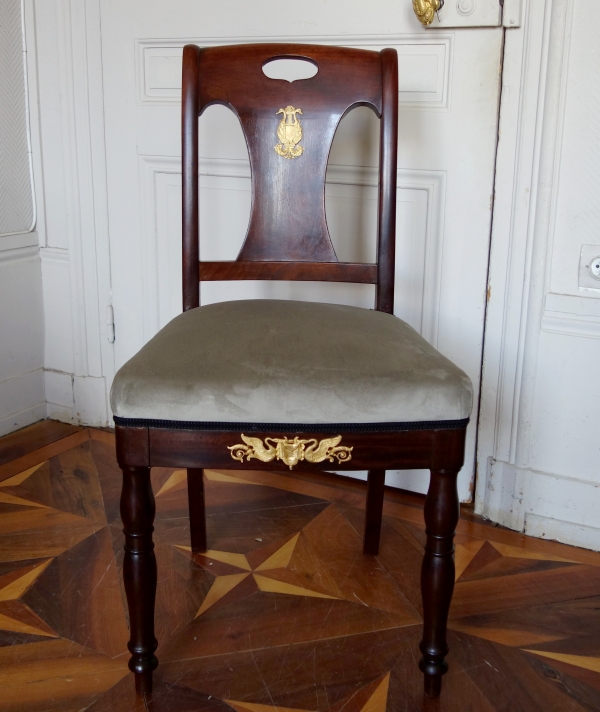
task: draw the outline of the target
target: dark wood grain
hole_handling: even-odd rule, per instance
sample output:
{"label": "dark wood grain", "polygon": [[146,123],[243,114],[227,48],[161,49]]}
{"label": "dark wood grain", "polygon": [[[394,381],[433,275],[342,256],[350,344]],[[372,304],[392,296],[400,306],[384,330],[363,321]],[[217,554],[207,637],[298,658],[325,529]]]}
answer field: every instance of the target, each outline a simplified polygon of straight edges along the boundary
{"label": "dark wood grain", "polygon": [[148,466],[150,463],[148,428],[142,427],[127,427],[115,426],[117,460],[120,466]]}
{"label": "dark wood grain", "polygon": [[239,260],[237,261],[209,262],[200,262],[199,267],[200,281],[237,280],[276,280],[321,281],[377,284],[377,264],[310,262],[256,262]]}
{"label": "dark wood grain", "polygon": [[453,538],[459,517],[459,502],[456,483],[458,470],[432,470],[430,484],[425,505],[425,517],[427,541],[421,577],[424,618],[423,636],[420,646],[423,657],[418,665],[425,676],[425,694],[429,696],[440,696],[442,675],[449,669],[444,657],[449,653],[446,638],[447,620],[454,587],[455,573]]}
{"label": "dark wood grain", "polygon": [[123,467],[123,486],[121,498],[121,517],[124,525],[125,543],[125,553],[123,565],[123,574],[129,609],[130,638],[128,648],[131,654],[129,668],[135,675],[136,689],[139,694],[149,694],[152,689],[152,671],[159,665],[154,653],[158,644],[154,634],[154,613],[157,579],[156,561],[152,537],[155,512],[155,506],[150,477],[150,467]]}
{"label": "dark wood grain", "polygon": [[16,474],[17,474],[50,458],[57,454],[69,449],[75,445],[88,441],[89,435],[87,429],[80,429],[73,433],[48,444],[36,450],[34,450],[0,466],[0,482],[5,480]]}
{"label": "dark wood grain", "polygon": [[[432,468],[432,483],[428,496],[427,523],[433,533],[428,538],[428,549],[424,560],[422,580],[426,627],[424,635],[422,669],[425,674],[425,687],[428,695],[440,695],[441,677],[446,669],[446,623],[453,587],[452,537],[458,516],[458,500],[456,496],[456,475],[463,461],[465,429],[368,433],[364,432],[344,433],[342,443],[353,447],[352,460],[334,465],[339,470],[363,469],[378,470],[383,476],[386,469]],[[185,467],[193,471],[210,468],[269,470],[278,465],[254,460],[250,463],[234,461],[228,448],[242,441],[236,432],[148,428],[145,436],[142,428],[117,428],[117,441],[126,442],[129,429],[137,458],[143,457],[143,444],[147,439],[151,466]],[[365,551],[376,551],[381,516],[383,481],[374,483],[365,529]],[[252,432],[253,437],[282,437],[320,440],[329,437],[331,433]],[[204,523],[198,515],[193,525],[192,544],[193,549],[207,549],[206,535],[202,528]],[[196,491],[200,480],[196,477],[190,491],[190,508],[195,512],[204,512],[204,496]],[[312,472],[331,468],[330,464],[316,464],[300,461],[295,470]],[[140,690],[150,684],[147,664],[143,675],[137,677]],[[453,494],[446,489],[453,482]],[[433,469],[445,463],[446,469]],[[127,452],[124,444],[118,452]],[[437,548],[441,541],[443,550]]]}
{"label": "dark wood grain", "polygon": [[183,302],[183,312],[199,306],[198,264],[199,260],[199,216],[198,193],[198,122],[199,100],[199,63],[200,49],[194,45],[186,45],[183,52],[182,85],[182,230],[183,251],[182,272]]}
{"label": "dark wood grain", "polygon": [[370,470],[368,473],[366,506],[365,511],[363,547],[363,554],[376,556],[379,552],[383,506],[385,487],[385,470]]}
{"label": "dark wood grain", "polygon": [[[434,432],[436,433],[432,443],[432,447],[431,459],[429,469],[435,470],[446,469],[454,469],[459,470],[462,466],[464,462],[465,442],[464,431],[449,429],[441,429]],[[462,431],[463,437],[457,435]]]}
{"label": "dark wood grain", "polygon": [[42,447],[50,444],[81,430],[82,427],[51,420],[44,420],[14,432],[0,439],[0,466],[24,456]]}
{"label": "dark wood grain", "polygon": [[[351,460],[333,464],[329,462],[313,464],[305,460],[294,466],[294,471],[304,471],[313,472],[325,469],[348,471],[367,469],[414,469],[431,467],[433,445],[440,432],[445,435],[445,431],[424,430],[375,433],[364,432],[344,433],[340,444],[353,447]],[[180,430],[173,429],[149,428],[151,466],[207,468],[268,470],[287,469],[282,461],[261,462],[257,459],[241,462],[233,459],[229,447],[241,443],[241,432]],[[259,438],[294,438],[323,440],[332,437],[332,433],[278,432],[248,432],[244,434]],[[455,439],[464,438],[464,430],[452,430]]]}
{"label": "dark wood grain", "polygon": [[187,473],[187,479],[190,525],[190,534],[192,550],[194,553],[205,552],[207,548],[206,513],[205,508],[205,495],[202,469],[188,468]]}
{"label": "dark wood grain", "polygon": [[[239,259],[288,261],[311,260],[326,262],[337,261],[326,223],[324,194],[326,167],[332,141],[341,118],[355,105],[369,106],[379,115],[381,110],[381,62],[379,53],[365,50],[298,44],[254,44],[202,49],[200,53],[200,113],[214,103],[226,104],[238,115],[247,143],[251,165],[253,200],[248,230]],[[289,105],[301,110],[303,155],[287,160],[276,153],[277,129],[282,116],[276,113]],[[318,73],[312,78],[291,83],[266,77],[261,68],[269,59],[285,57],[307,58],[318,66]]]}
{"label": "dark wood grain", "polygon": [[[192,272],[198,261],[198,116],[211,104],[225,104],[238,116],[249,149],[253,199],[249,228],[236,264],[200,263],[199,279],[288,279],[338,281],[378,284],[376,308],[391,313],[393,306],[397,131],[397,57],[394,49],[377,52],[325,46],[289,44],[254,44],[200,49],[192,44],[184,48],[183,67],[182,139],[183,173],[183,294],[184,310],[197,306],[199,297]],[[378,232],[378,262],[383,271],[372,265],[342,265],[338,263],[329,234],[325,214],[325,176],[330,147],[341,118],[355,106],[369,106],[382,118],[380,156],[380,198]],[[288,105],[301,109],[303,155],[292,159],[281,158],[274,150],[279,122],[278,110]],[[311,79],[291,83],[266,77],[261,68],[268,60],[285,57],[308,59],[318,66],[318,74]]]}
{"label": "dark wood grain", "polygon": [[396,50],[384,49],[381,53],[382,91],[382,106],[380,140],[379,206],[378,211],[378,251],[377,258],[379,267],[375,309],[392,314],[394,307],[394,283],[395,261],[396,225],[397,179],[398,109],[398,63]]}

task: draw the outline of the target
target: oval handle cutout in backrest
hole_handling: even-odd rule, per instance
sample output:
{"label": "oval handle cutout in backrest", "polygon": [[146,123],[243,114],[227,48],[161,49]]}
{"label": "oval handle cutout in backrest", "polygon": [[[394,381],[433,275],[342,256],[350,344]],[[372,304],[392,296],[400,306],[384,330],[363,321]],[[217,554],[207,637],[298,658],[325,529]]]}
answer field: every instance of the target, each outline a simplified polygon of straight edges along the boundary
{"label": "oval handle cutout in backrest", "polygon": [[311,60],[300,58],[286,58],[284,59],[275,59],[265,62],[262,67],[263,73],[268,77],[272,79],[281,79],[290,82],[311,78],[317,74],[318,70],[318,66]]}

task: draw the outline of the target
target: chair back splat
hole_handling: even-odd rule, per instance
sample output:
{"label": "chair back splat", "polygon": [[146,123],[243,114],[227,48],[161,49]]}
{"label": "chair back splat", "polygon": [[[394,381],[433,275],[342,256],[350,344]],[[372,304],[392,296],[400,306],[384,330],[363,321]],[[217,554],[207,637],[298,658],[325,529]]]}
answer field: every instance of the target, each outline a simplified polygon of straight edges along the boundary
{"label": "chair back splat", "polygon": [[[182,168],[183,176],[183,311],[199,306],[199,280],[237,280],[242,279],[305,280],[376,284],[376,310],[393,313],[398,112],[397,107],[398,83],[396,50],[386,48],[381,52],[325,46],[293,44],[254,44],[201,49],[194,45],[185,46],[183,56]],[[337,127],[344,115],[357,106],[370,106],[381,119],[377,264],[339,263],[329,234],[325,213],[325,179],[328,157]],[[209,105],[224,104],[237,114],[248,146],[252,178],[252,205],[248,231],[236,262],[199,262],[198,157],[198,118]],[[315,77],[292,82],[266,77],[262,67],[271,60],[284,58],[308,60],[319,68]]]}

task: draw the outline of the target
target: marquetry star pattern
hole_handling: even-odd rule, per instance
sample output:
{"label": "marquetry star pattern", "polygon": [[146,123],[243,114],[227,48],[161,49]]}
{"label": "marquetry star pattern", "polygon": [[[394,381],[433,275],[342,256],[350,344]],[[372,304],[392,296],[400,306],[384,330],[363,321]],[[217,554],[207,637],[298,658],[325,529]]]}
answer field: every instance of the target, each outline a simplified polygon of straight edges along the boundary
{"label": "marquetry star pattern", "polygon": [[[260,591],[300,596],[306,596],[329,599],[340,599],[344,597],[332,578],[322,571],[317,575],[306,570],[302,563],[306,559],[300,554],[294,555],[300,536],[300,531],[292,536],[269,556],[269,550],[273,547],[268,547],[267,551],[255,550],[250,558],[258,564],[253,568],[245,554],[209,550],[204,554],[196,554],[193,559],[207,569],[216,565],[217,569],[236,572],[217,575],[213,584],[196,616],[200,616],[208,609],[251,577]],[[301,546],[310,547],[310,543],[302,542]],[[314,552],[308,552],[309,557],[314,559]],[[189,547],[180,546],[181,549],[190,551]],[[260,562],[264,555],[267,558]]]}
{"label": "marquetry star pattern", "polygon": [[[57,638],[57,634],[21,600],[38,577],[46,570],[52,559],[47,559],[43,561],[32,562],[25,566],[16,568],[0,576],[0,630],[29,635]],[[45,463],[40,463],[0,482],[0,503],[20,507],[48,508],[38,501],[23,498],[13,493],[20,492],[20,486]]]}
{"label": "marquetry star pattern", "polygon": [[[326,712],[386,712],[388,696],[390,674],[389,672],[329,707]],[[311,710],[306,710],[231,700],[227,699],[225,702],[237,712],[314,712]]]}
{"label": "marquetry star pattern", "polygon": [[53,559],[48,559],[41,562],[33,563],[0,576],[0,630],[31,635],[49,637],[58,637],[57,633],[50,628],[29,606],[20,600],[38,578],[47,568]]}
{"label": "marquetry star pattern", "polygon": [[[387,620],[397,625],[407,625],[420,622],[420,615],[405,597],[389,575],[375,560],[362,557],[360,538],[334,505],[330,505],[301,530],[261,546],[258,538],[254,548],[246,554],[228,551],[211,550],[193,555],[188,545],[176,545],[176,548],[190,556],[194,562],[215,578],[195,617],[200,617],[219,606],[225,606],[257,593],[277,594],[334,601],[344,601],[360,608],[385,612]],[[204,475],[209,482],[257,486],[254,482],[218,472],[208,471]],[[352,560],[347,567],[328,546],[334,540],[348,542]],[[184,487],[185,471],[179,470],[173,473],[157,494],[157,498],[177,486]],[[379,618],[377,625],[383,625]]]}
{"label": "marquetry star pattern", "polygon": [[[219,712],[373,712],[422,708],[421,676],[416,667],[421,630],[419,572],[425,539],[421,510],[403,505],[387,509],[379,558],[365,558],[361,552],[363,516],[360,496],[330,487],[320,488],[267,472],[205,472],[210,550],[196,555],[189,549],[186,470],[157,468],[152,472],[157,505],[155,540],[158,563],[157,629],[160,642],[152,712],[186,712],[195,708]],[[127,622],[120,569],[123,541],[119,512],[121,474],[115,462],[113,435],[102,431],[82,430],[15,463],[0,465],[0,712],[5,709],[45,710],[51,697],[53,709],[122,712],[137,709],[132,678],[127,669]],[[468,707],[479,710],[600,709],[600,555],[529,538],[505,530],[464,522],[456,535],[456,587],[449,621],[450,673],[444,681],[444,708],[451,712]]]}

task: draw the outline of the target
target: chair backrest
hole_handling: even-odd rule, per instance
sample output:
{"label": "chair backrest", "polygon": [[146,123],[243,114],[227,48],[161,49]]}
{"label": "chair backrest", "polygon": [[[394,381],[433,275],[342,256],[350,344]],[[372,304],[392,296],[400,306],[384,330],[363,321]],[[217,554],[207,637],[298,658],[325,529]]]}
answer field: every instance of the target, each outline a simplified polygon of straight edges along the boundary
{"label": "chair backrest", "polygon": [[[183,309],[187,310],[199,306],[199,280],[256,279],[306,280],[369,283],[376,285],[376,310],[393,312],[398,114],[398,75],[396,50],[386,48],[380,52],[318,45],[284,44],[254,44],[202,48],[186,45],[183,54],[182,111],[183,230]],[[371,107],[381,119],[377,264],[339,263],[332,245],[325,216],[325,178],[328,157],[338,123],[349,110],[360,105]],[[198,117],[211,104],[225,104],[238,115],[249,151],[252,180],[252,205],[248,232],[236,262],[199,262],[198,155]],[[287,58],[308,60],[317,66],[319,72],[312,78],[292,82],[266,77],[262,67],[271,60]]]}

